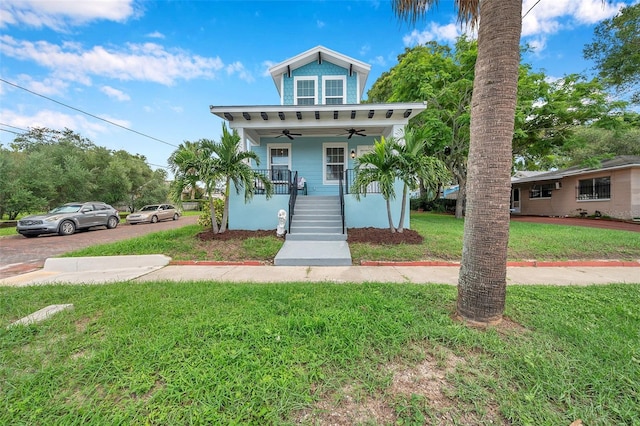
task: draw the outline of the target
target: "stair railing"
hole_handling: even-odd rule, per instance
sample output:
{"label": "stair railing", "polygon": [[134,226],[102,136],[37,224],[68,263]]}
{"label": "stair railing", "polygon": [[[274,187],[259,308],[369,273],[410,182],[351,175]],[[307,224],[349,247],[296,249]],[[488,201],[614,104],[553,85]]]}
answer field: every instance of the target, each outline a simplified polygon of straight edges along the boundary
{"label": "stair railing", "polygon": [[288,225],[287,232],[290,233],[291,231],[291,224],[292,218],[294,214],[295,205],[297,197],[298,189],[298,173],[296,170],[290,183],[290,196],[288,206]]}
{"label": "stair railing", "polygon": [[339,176],[339,193],[340,207],[342,223],[342,234],[345,234],[345,221],[344,196],[343,177],[341,173]]}

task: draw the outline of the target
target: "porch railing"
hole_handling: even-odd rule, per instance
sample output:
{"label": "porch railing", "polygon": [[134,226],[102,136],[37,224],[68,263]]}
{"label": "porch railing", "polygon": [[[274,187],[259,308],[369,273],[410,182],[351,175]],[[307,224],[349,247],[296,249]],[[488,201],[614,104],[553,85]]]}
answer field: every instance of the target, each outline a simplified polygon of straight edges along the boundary
{"label": "porch railing", "polygon": [[[291,193],[292,181],[292,170],[276,169],[254,169],[255,172],[263,176],[273,184],[274,188],[274,195],[288,195]],[[255,187],[255,194],[264,194],[265,190],[264,186],[260,180],[256,179],[254,183]]]}
{"label": "porch railing", "polygon": [[[352,189],[355,178],[356,173],[354,169],[345,169],[344,190],[344,194],[349,194],[353,192]],[[379,182],[373,182],[367,185],[366,192],[368,194],[376,194],[380,193]]]}

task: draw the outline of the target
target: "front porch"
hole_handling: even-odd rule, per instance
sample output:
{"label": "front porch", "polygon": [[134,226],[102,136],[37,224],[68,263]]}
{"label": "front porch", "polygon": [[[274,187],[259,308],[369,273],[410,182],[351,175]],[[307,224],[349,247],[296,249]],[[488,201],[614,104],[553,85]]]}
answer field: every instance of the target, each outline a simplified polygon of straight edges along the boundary
{"label": "front porch", "polygon": [[[340,232],[346,235],[346,228],[361,228],[366,227],[387,228],[388,224],[385,201],[380,194],[377,185],[373,184],[368,187],[366,196],[361,196],[359,201],[353,196],[351,188],[355,174],[353,169],[345,170],[338,185],[326,185],[320,192],[315,183],[316,191],[310,191],[305,195],[304,189],[298,189],[297,180],[299,176],[297,171],[285,170],[278,170],[276,175],[272,169],[256,169],[256,171],[272,182],[274,186],[274,195],[268,200],[263,187],[258,183],[254,189],[254,197],[246,203],[243,194],[237,194],[232,190],[230,194],[230,200],[229,229],[244,229],[248,230],[275,229],[278,223],[278,211],[283,210],[287,211],[288,220],[286,226],[287,232],[292,233],[290,227],[295,220],[297,201],[301,198],[318,199],[322,197],[334,197],[340,208],[344,231]],[[395,187],[397,197],[390,201],[392,210],[395,214],[400,211],[402,199],[401,195],[402,185],[399,181]],[[406,215],[404,227],[409,229],[409,215]],[[409,209],[409,200],[404,208]]]}

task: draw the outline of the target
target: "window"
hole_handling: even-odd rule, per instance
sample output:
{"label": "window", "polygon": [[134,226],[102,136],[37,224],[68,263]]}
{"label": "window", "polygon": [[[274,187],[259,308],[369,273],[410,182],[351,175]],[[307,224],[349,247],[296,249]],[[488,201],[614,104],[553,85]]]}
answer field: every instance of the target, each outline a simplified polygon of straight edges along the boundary
{"label": "window", "polygon": [[544,184],[542,185],[533,185],[531,188],[529,197],[530,199],[545,198],[551,198],[553,189],[554,189],[554,184]]}
{"label": "window", "polygon": [[326,77],[323,77],[324,100],[324,104],[330,105],[343,104],[345,103],[345,87],[346,79],[342,76],[330,76]]}
{"label": "window", "polygon": [[598,178],[579,180],[578,187],[578,200],[589,200],[610,199],[611,187],[610,176]]}
{"label": "window", "polygon": [[317,81],[316,77],[295,77],[294,80],[295,81],[294,88],[294,96],[296,105],[312,105],[317,104],[317,95],[316,91]]}
{"label": "window", "polygon": [[290,144],[275,145],[269,144],[268,149],[269,157],[270,177],[272,181],[289,181],[290,159]]}
{"label": "window", "polygon": [[323,161],[324,167],[323,176],[325,184],[338,184],[341,177],[343,177],[346,161],[346,151],[347,147],[346,144],[334,144],[328,143],[323,145],[324,155]]}

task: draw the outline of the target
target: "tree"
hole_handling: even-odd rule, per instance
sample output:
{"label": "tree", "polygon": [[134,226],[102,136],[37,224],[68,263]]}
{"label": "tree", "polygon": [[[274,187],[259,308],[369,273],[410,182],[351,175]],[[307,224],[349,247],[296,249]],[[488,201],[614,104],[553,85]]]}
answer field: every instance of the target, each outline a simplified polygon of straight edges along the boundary
{"label": "tree", "polygon": [[[172,198],[179,202],[182,191],[186,188],[191,188],[198,182],[202,182],[205,188],[205,193],[209,200],[209,206],[212,222],[212,232],[217,233],[224,233],[227,229],[229,206],[229,196],[232,183],[238,195],[243,189],[245,202],[249,201],[254,195],[255,181],[261,181],[265,189],[266,197],[270,198],[273,193],[273,185],[267,177],[253,170],[248,161],[253,160],[258,166],[260,161],[258,156],[255,152],[241,150],[240,138],[236,130],[229,132],[223,122],[222,137],[219,143],[210,140],[202,139],[195,143],[186,143],[180,146],[169,158],[169,163],[175,175],[175,179],[172,188]],[[220,181],[224,182],[224,203],[221,223],[218,227],[214,199],[214,193]]]}
{"label": "tree", "polygon": [[[409,102],[426,101],[428,107],[411,121],[410,126],[427,128],[433,136],[425,152],[444,161],[459,186],[456,208],[456,218],[462,218],[466,189],[471,100],[475,65],[477,56],[477,43],[463,36],[458,38],[453,48],[433,42],[405,49],[404,53],[398,56],[398,63],[376,81],[368,92],[369,102]],[[519,68],[518,93],[513,144],[514,168],[531,170],[548,169],[556,166],[564,160],[561,156],[562,146],[577,127],[598,120],[608,120],[612,111],[622,107],[621,102],[610,102],[597,79],[589,80],[579,75],[570,75],[551,82],[543,72],[532,72],[530,64],[521,64]]]}
{"label": "tree", "polygon": [[397,232],[403,232],[403,229],[408,191],[417,189],[422,184],[424,188],[431,192],[437,192],[438,188],[442,182],[447,182],[450,178],[446,165],[441,161],[434,157],[425,155],[427,140],[426,131],[417,129],[410,129],[405,132],[403,139],[398,143],[394,145],[394,149],[397,153],[397,168],[396,172],[397,176],[403,183],[402,204],[400,217],[397,229]]}
{"label": "tree", "polygon": [[628,92],[632,103],[640,103],[640,4],[625,7],[614,17],[603,21],[594,28],[594,42],[586,45],[583,51],[584,57],[595,61],[600,77],[609,85],[615,88],[620,92]]}
{"label": "tree", "polygon": [[[366,196],[368,186],[373,183],[377,185],[382,196],[386,203],[389,228],[392,233],[403,232],[406,212],[407,197],[408,191],[417,189],[421,182],[428,188],[436,191],[439,183],[449,179],[449,175],[444,164],[436,158],[424,155],[426,142],[426,137],[424,131],[412,129],[406,131],[403,139],[398,141],[394,138],[386,139],[382,136],[380,140],[374,141],[374,150],[359,157],[355,163],[356,174],[352,186],[352,192],[359,201],[361,195]],[[401,209],[398,225],[394,225],[390,201],[395,198],[395,183],[399,179],[403,184]]]}
{"label": "tree", "polygon": [[[512,160],[511,144],[513,137],[517,94],[518,69],[520,56],[519,43],[521,31],[522,0],[457,0],[459,18],[474,25],[479,21],[478,32],[478,50],[472,96],[466,215],[464,229],[462,260],[458,285],[457,313],[465,321],[486,324],[501,321],[506,297],[506,265],[509,228],[510,183]],[[424,15],[436,0],[393,0],[392,4],[395,12],[401,18],[413,21]]]}
{"label": "tree", "polygon": [[225,189],[224,208],[220,232],[222,233],[226,231],[229,212],[229,196],[232,182],[237,195],[243,190],[245,203],[251,200],[254,194],[256,180],[260,181],[264,184],[266,197],[270,198],[273,192],[273,186],[270,181],[263,175],[253,170],[249,164],[249,160],[253,160],[257,166],[260,162],[259,156],[254,151],[246,151],[241,149],[240,137],[235,129],[230,133],[223,122],[221,142],[215,145],[214,152],[218,158],[217,167],[219,172],[225,183]]}
{"label": "tree", "polygon": [[393,151],[393,141],[387,141],[383,135],[379,141],[375,139],[373,151],[365,153],[355,160],[354,168],[356,172],[351,191],[359,201],[361,195],[366,196],[368,187],[371,183],[376,183],[379,191],[386,203],[389,228],[392,233],[397,232],[393,222],[390,201],[395,198],[395,191],[394,186],[396,178],[397,163],[397,159]]}
{"label": "tree", "polygon": [[214,158],[214,148],[215,142],[207,139],[200,139],[199,141],[186,144],[181,144],[171,155],[168,160],[170,168],[174,174],[174,179],[171,189],[171,197],[176,204],[180,205],[182,192],[187,188],[190,188],[196,182],[201,182],[204,186],[204,193],[208,199],[209,205],[209,209],[212,221],[212,230],[214,234],[219,233],[219,226],[216,218],[215,203],[215,192],[220,175],[219,171],[216,167],[216,158]]}
{"label": "tree", "polygon": [[[67,128],[61,131],[44,128],[32,128],[27,132],[17,136],[11,144],[13,159],[21,165],[18,170],[24,169],[24,179],[19,176],[12,180],[12,185],[19,185],[12,190],[12,198],[16,201],[18,192],[23,193],[20,212],[42,211],[63,203],[86,200],[99,200],[112,204],[118,205],[131,203],[129,209],[134,209],[134,201],[145,198],[157,202],[167,200],[167,191],[165,183],[166,175],[163,171],[159,174],[151,170],[143,156],[130,154],[125,151],[114,151],[95,145],[89,140]],[[153,179],[154,185],[147,184]]]}
{"label": "tree", "polygon": [[411,120],[411,127],[428,129],[432,136],[426,150],[426,154],[440,158],[447,166],[459,187],[456,209],[456,218],[462,218],[466,183],[469,138],[470,104],[473,84],[474,68],[477,55],[477,44],[463,36],[457,39],[454,49],[433,41],[425,44],[406,49],[398,58],[398,64],[379,78],[368,92],[368,102],[427,102],[427,109]]}

